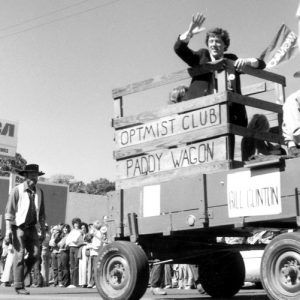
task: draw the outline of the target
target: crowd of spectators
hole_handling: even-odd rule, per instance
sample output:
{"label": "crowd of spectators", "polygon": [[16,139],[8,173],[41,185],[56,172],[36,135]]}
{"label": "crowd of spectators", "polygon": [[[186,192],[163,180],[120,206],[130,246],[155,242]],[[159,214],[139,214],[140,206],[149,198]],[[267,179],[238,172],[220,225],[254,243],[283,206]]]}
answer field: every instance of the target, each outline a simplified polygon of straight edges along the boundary
{"label": "crowd of spectators", "polygon": [[[71,288],[81,287],[86,288],[96,288],[94,274],[94,264],[100,248],[108,243],[107,232],[107,218],[105,215],[102,221],[96,220],[90,224],[84,223],[79,217],[73,218],[71,226],[69,224],[61,223],[50,226],[46,225],[46,233],[45,238],[41,244],[40,259],[36,262],[30,275],[25,278],[25,285],[28,287],[45,287],[49,286]],[[13,285],[13,261],[14,253],[11,243],[7,243],[3,242],[0,265],[1,286],[8,287]]]}

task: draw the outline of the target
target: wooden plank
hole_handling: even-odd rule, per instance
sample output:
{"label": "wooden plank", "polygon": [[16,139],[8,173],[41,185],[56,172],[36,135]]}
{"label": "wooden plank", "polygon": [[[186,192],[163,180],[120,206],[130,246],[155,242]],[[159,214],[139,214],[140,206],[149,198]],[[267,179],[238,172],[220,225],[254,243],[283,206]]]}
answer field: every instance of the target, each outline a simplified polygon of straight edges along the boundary
{"label": "wooden plank", "polygon": [[266,101],[251,97],[247,96],[243,96],[239,94],[230,92],[228,92],[228,97],[229,101],[236,102],[234,103],[239,103],[244,105],[253,107],[269,111],[271,111],[282,114],[282,105],[277,104]]}
{"label": "wooden plank", "polygon": [[267,71],[253,68],[249,66],[244,66],[243,68],[243,72],[246,74],[250,75],[263,79],[270,81],[275,82],[284,86],[286,86],[286,80],[284,76]]}
{"label": "wooden plank", "polygon": [[204,141],[176,148],[153,151],[147,154],[122,160],[117,161],[117,168],[116,179],[119,180],[151,175],[158,173],[174,170],[181,169],[192,166],[204,165],[210,163],[215,163],[221,161],[227,160],[228,157],[227,152],[227,137],[223,136],[218,138]]}
{"label": "wooden plank", "polygon": [[224,124],[207,128],[195,130],[184,134],[176,135],[145,143],[138,145],[134,145],[129,147],[125,147],[121,149],[114,151],[114,158],[117,160],[123,159],[127,157],[130,157],[148,153],[155,150],[162,149],[167,149],[171,147],[176,147],[183,144],[194,142],[211,138],[229,133],[228,124]]}
{"label": "wooden plank", "polygon": [[268,87],[271,87],[271,85],[270,83],[267,87],[267,83],[265,82],[262,82],[255,84],[244,87],[241,88],[241,94],[247,96],[259,93],[266,92]]}
{"label": "wooden plank", "polygon": [[[221,69],[217,66],[210,65],[205,67],[198,67],[182,70],[166,75],[159,75],[152,78],[141,81],[127,85],[123,87],[112,89],[112,95],[114,99],[123,96],[139,92],[164,85],[183,80],[190,78],[190,77],[210,72],[216,69]],[[243,73],[250,75],[270,81],[278,83],[286,87],[285,77],[280,75],[263,70],[256,69],[248,66],[243,67]],[[228,60],[228,64],[232,65],[233,61]]]}
{"label": "wooden plank", "polygon": [[232,124],[229,124],[229,132],[234,133],[232,134],[248,137],[253,137],[253,138],[267,141],[275,143],[284,144],[284,141],[282,136],[268,132],[260,132],[253,130],[240,126]]}
{"label": "wooden plank", "polygon": [[[244,74],[252,75],[252,76],[270,81],[278,83],[284,86],[286,86],[286,81],[284,76],[278,74],[263,70],[254,68],[249,66],[244,66],[242,70]],[[189,72],[194,76],[195,76],[203,74],[203,68],[199,67],[195,67]],[[225,61],[227,66],[226,69],[231,69],[235,68],[234,65],[234,61],[232,60],[226,59]],[[219,69],[221,69],[218,67],[211,67],[212,70]],[[206,69],[208,69],[208,66],[206,66]]]}
{"label": "wooden plank", "polygon": [[117,97],[119,98],[114,99],[114,117],[117,118],[123,117],[123,98],[121,97]]}
{"label": "wooden plank", "polygon": [[166,75],[159,75],[152,78],[141,81],[127,85],[123,87],[113,89],[112,92],[113,98],[115,98],[143,91],[157,87],[180,81],[188,79],[196,75],[195,74],[199,75],[211,72],[220,69],[221,65],[217,65],[207,64],[204,66],[198,66],[194,68],[190,68],[182,70]]}
{"label": "wooden plank", "polygon": [[175,104],[171,104],[159,109],[151,111],[148,111],[138,114],[121,118],[117,118],[113,120],[114,128],[118,129],[135,125],[139,125],[159,118],[165,117],[176,114],[183,113],[201,108],[210,106],[226,102],[228,98],[227,92],[224,92],[216,94],[197,98]]}
{"label": "wooden plank", "polygon": [[[267,132],[257,132],[244,127],[228,123],[219,125],[207,128],[198,129],[187,133],[172,136],[158,140],[119,149],[114,152],[114,158],[117,160],[123,159],[127,157],[131,157],[149,153],[161,149],[165,149],[188,143],[204,140],[231,133],[242,136],[251,136],[258,139],[268,141],[274,143],[284,144],[282,136],[273,133]],[[221,119],[226,121],[226,104],[221,107]]]}
{"label": "wooden plank", "polygon": [[124,86],[125,87],[116,88],[112,90],[112,94],[113,98],[116,98],[134,93],[157,87],[171,83],[183,80],[190,78],[190,77],[189,73],[187,69],[185,69],[166,75],[159,75],[152,78],[141,81]]}
{"label": "wooden plank", "polygon": [[265,113],[265,115],[267,118],[269,122],[274,121],[274,120],[278,121],[278,114],[276,113],[271,112],[269,113]]}
{"label": "wooden plank", "polygon": [[[159,110],[149,111],[141,113],[136,115],[113,119],[113,125],[115,129],[141,124],[153,120],[163,117],[178,113],[182,113],[188,111],[194,110],[203,107],[213,105],[220,103],[226,102],[228,98],[228,92],[222,92],[215,94],[206,96],[189,100],[180,103],[169,105]],[[252,85],[242,90],[242,93],[249,94],[256,94],[265,91],[270,91],[274,89],[274,85],[271,83],[260,83],[258,84]],[[256,99],[255,104],[261,102],[264,103],[273,103],[266,101]],[[254,103],[251,99],[255,99],[256,98],[249,98],[247,105],[251,106],[251,101]],[[275,107],[269,104],[266,108],[271,107]],[[279,110],[276,108],[276,113]],[[258,107],[261,108],[261,106]]]}
{"label": "wooden plank", "polygon": [[274,84],[275,88],[276,99],[276,103],[279,104],[283,105],[285,101],[285,91],[284,86],[278,84]]}
{"label": "wooden plank", "polygon": [[142,217],[138,219],[138,223],[139,231],[143,234],[163,233],[163,231],[167,228],[171,228],[171,214],[167,214],[165,215],[154,216],[148,217]]}
{"label": "wooden plank", "polygon": [[[220,105],[216,105],[212,106],[206,107],[200,109],[182,114],[177,114],[162,118],[136,126],[120,130],[115,132],[115,137],[117,149],[160,139],[162,138],[185,133],[195,130],[213,126],[220,125],[221,121],[220,109]],[[222,121],[226,123],[226,120]]]}
{"label": "wooden plank", "polygon": [[121,180],[116,180],[116,189],[127,189],[138,186],[150,185],[157,184],[168,181],[174,179],[186,178],[191,176],[195,176],[201,174],[207,174],[223,170],[227,170],[231,169],[231,163],[228,161],[220,161],[218,162],[214,162],[196,166],[192,166],[182,169],[172,170],[160,173],[153,174],[136,178],[125,179]]}

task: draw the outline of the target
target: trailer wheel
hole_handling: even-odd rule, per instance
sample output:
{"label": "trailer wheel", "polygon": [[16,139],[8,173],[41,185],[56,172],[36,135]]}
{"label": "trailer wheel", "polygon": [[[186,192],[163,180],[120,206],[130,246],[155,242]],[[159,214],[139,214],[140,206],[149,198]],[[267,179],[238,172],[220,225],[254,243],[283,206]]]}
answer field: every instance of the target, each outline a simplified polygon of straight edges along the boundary
{"label": "trailer wheel", "polygon": [[206,293],[213,297],[224,297],[229,298],[236,294],[240,290],[244,283],[245,275],[245,268],[243,258],[239,252],[228,252],[222,253],[217,253],[205,258],[199,266],[199,280],[202,286]]}
{"label": "trailer wheel", "polygon": [[116,241],[105,246],[99,253],[95,266],[95,270],[96,286],[101,297],[106,300],[136,300],[141,298],[147,289],[149,278],[149,269],[147,256],[139,246],[130,242],[120,241]]}
{"label": "trailer wheel", "polygon": [[270,298],[276,300],[293,300],[300,299],[300,233],[295,232],[291,233],[281,234],[272,240],[265,249],[261,263],[261,279],[264,288]]}

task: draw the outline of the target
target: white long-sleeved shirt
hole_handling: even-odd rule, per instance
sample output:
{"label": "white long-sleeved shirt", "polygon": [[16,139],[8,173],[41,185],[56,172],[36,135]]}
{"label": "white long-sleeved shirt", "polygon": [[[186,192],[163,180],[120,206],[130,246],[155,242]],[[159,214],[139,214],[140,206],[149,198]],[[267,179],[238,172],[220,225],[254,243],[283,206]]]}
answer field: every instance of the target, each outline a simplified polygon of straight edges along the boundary
{"label": "white long-sleeved shirt", "polygon": [[102,235],[100,231],[101,230],[94,230],[94,235],[92,239],[91,246],[91,256],[97,256],[102,242]]}
{"label": "white long-sleeved shirt", "polygon": [[66,239],[66,245],[70,247],[78,247],[85,243],[84,242],[81,232],[79,229],[72,229],[70,233],[68,235]]}
{"label": "white long-sleeved shirt", "polygon": [[300,89],[289,96],[283,106],[283,123],[282,127],[284,139],[286,144],[289,148],[296,145],[300,146],[300,143],[295,142],[295,135],[299,134],[300,136]]}

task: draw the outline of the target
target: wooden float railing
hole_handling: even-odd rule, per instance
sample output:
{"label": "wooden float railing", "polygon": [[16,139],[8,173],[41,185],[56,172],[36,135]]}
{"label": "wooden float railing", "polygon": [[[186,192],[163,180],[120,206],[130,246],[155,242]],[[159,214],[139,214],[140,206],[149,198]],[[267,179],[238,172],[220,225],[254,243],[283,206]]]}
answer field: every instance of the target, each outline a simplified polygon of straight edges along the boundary
{"label": "wooden float railing", "polygon": [[[272,120],[277,120],[280,128],[282,117],[282,105],[284,98],[285,77],[267,71],[244,67],[243,73],[268,81],[241,88],[242,95],[228,90],[227,84],[228,80],[228,73],[233,71],[233,62],[227,60],[225,70],[220,73],[220,66],[214,67],[219,71],[217,80],[219,88],[214,94],[166,106],[156,110],[144,112],[134,115],[124,116],[124,96],[184,80],[192,76],[214,71],[210,65],[209,70],[201,68],[188,69],[165,76],[159,76],[112,90],[114,101],[114,117],[112,124],[115,129],[115,136],[116,148],[114,154],[117,166],[117,176],[116,185],[118,189],[125,189],[136,186],[154,184],[171,179],[212,172],[231,168],[242,164],[229,159],[229,142],[228,137],[233,134],[237,137],[249,136],[275,143],[282,143],[282,135],[265,132],[254,132],[248,129],[229,123],[228,112],[229,103],[239,103],[249,107],[265,111],[270,114]],[[275,90],[274,103],[253,97],[253,95]],[[235,152],[239,153],[239,146],[237,142]],[[235,154],[235,160],[240,161],[240,156]],[[222,85],[223,91],[219,90]]]}

